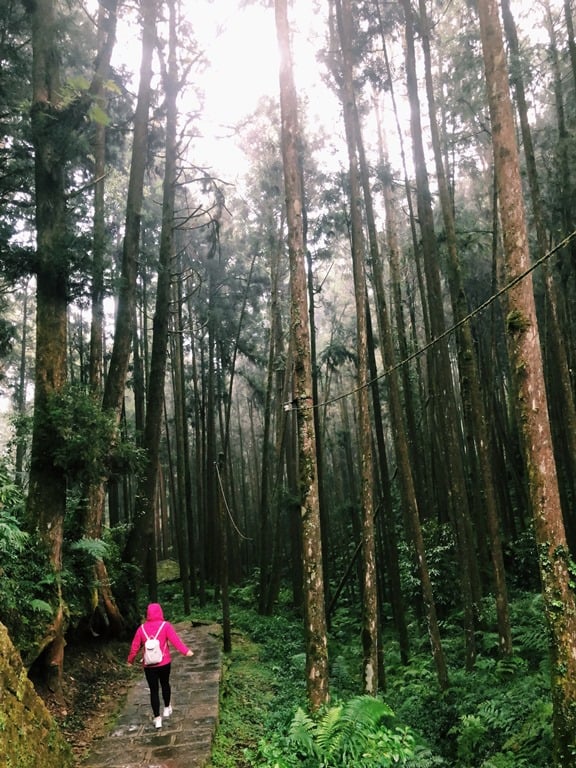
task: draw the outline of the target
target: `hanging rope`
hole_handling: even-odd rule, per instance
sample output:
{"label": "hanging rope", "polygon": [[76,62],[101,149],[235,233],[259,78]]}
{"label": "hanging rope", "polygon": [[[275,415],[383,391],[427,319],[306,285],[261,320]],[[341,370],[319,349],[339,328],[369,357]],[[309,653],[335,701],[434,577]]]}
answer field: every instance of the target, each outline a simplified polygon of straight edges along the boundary
{"label": "hanging rope", "polygon": [[218,462],[214,462],[215,467],[219,486],[221,494],[228,516],[228,518],[233,528],[236,532],[240,538],[248,541],[252,541],[253,539],[243,534],[238,527],[234,519],[229,506],[227,500],[222,481],[219,464]]}

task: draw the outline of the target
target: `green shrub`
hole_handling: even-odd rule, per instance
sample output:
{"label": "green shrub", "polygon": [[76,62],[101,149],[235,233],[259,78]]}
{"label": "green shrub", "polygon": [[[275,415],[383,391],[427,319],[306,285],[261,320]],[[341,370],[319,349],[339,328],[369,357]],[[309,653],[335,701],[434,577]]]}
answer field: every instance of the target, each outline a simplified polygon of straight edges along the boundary
{"label": "green shrub", "polygon": [[[242,599],[239,607],[231,596],[233,626],[240,639],[249,636],[254,647],[238,666],[232,655],[221,697],[221,723],[218,730],[213,768],[324,768],[353,766],[357,768],[393,765],[416,768],[550,768],[552,749],[552,713],[549,660],[541,598],[533,593],[516,594],[511,603],[515,655],[501,659],[494,641],[495,632],[478,634],[479,653],[473,671],[465,670],[463,633],[457,612],[452,611],[442,623],[442,637],[449,661],[450,688],[440,691],[425,629],[419,621],[410,623],[412,654],[408,666],[401,663],[396,635],[384,628],[383,636],[387,686],[385,703],[369,698],[366,706],[357,694],[361,687],[361,645],[358,619],[352,606],[341,606],[333,617],[329,641],[331,704],[315,716],[307,715],[304,667],[304,641],[301,616],[283,606],[283,613],[272,617],[256,615]],[[364,706],[389,707],[381,723],[358,728],[358,713],[365,715]],[[495,619],[492,601],[487,599],[482,603],[483,620],[490,625]],[[347,716],[357,706],[356,716]]]}
{"label": "green shrub", "polygon": [[287,736],[279,741],[264,739],[260,742],[257,752],[251,754],[252,765],[273,768],[316,768],[320,766],[324,768],[384,768],[407,765],[406,761],[414,756],[415,739],[410,729],[397,724],[394,714],[387,704],[378,698],[364,695],[324,708],[318,715],[312,716],[299,707],[294,716]]}

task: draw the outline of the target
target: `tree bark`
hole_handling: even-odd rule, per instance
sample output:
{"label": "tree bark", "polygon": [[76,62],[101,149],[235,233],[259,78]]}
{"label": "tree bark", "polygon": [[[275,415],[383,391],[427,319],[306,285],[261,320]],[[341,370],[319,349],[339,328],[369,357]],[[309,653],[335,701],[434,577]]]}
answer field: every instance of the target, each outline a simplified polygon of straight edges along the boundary
{"label": "tree bark", "polygon": [[[138,97],[134,120],[132,152],[128,190],[121,272],[113,347],[103,395],[103,409],[112,413],[119,424],[121,418],[125,386],[132,345],[135,322],[136,288],[139,254],[141,213],[143,194],[144,176],[147,152],[148,120],[151,96],[152,59],[156,38],[156,0],[142,0],[142,47]],[[125,556],[129,561],[142,562],[144,554],[138,550],[138,537],[132,532],[127,541]]]}
{"label": "tree bark", "polygon": [[[570,561],[562,518],[556,469],[554,461],[532,280],[529,273],[508,292],[507,340],[516,378],[518,414],[522,437],[539,558],[544,604],[551,640],[554,749],[553,762],[559,768],[573,763],[573,742],[576,729],[576,604],[571,586]],[[514,122],[500,20],[496,0],[479,0],[478,9],[492,130],[492,137],[504,246],[506,278],[511,280],[523,274],[530,265],[528,241]]]}
{"label": "tree bark", "polygon": [[64,390],[67,376],[67,255],[62,248],[67,228],[67,216],[65,200],[65,171],[66,141],[57,142],[58,132],[51,130],[55,124],[66,128],[65,117],[61,108],[55,8],[53,0],[42,0],[35,4],[31,17],[33,55],[32,132],[35,155],[36,232],[37,236],[36,341],[34,412],[27,514],[30,527],[36,529],[46,548],[55,579],[55,592],[51,600],[55,605],[54,619],[46,634],[51,639],[46,664],[53,689],[60,692],[64,644],[65,623],[60,578],[62,567],[63,528],[66,496],[66,480],[63,470],[53,464],[49,409],[50,398]]}
{"label": "tree bark", "polygon": [[294,372],[293,389],[293,405],[296,409],[298,426],[300,514],[301,518],[303,579],[305,618],[307,694],[311,710],[317,710],[328,701],[328,658],[320,522],[318,478],[316,463],[316,439],[312,405],[312,383],[310,353],[310,332],[307,313],[305,264],[304,201],[301,160],[299,153],[301,137],[290,47],[287,0],[275,0],[275,15],[278,44],[281,55],[279,78],[282,131],[281,137],[288,230],[288,244],[290,263],[291,314],[291,336]]}
{"label": "tree bark", "polygon": [[[88,375],[90,393],[96,400],[101,400],[103,384],[104,332],[104,270],[106,247],[105,194],[106,152],[106,125],[102,122],[95,125],[94,144],[94,201],[92,279],[90,294],[91,308],[90,339]],[[95,565],[95,614],[91,619],[91,624],[95,625],[98,632],[100,621],[115,635],[119,635],[124,623],[113,595],[105,563],[100,558]],[[97,539],[101,537],[105,502],[105,477],[98,482],[88,482],[84,491],[83,506],[84,519],[83,526],[85,536]],[[98,15],[98,51],[111,51],[116,35],[116,15],[117,3],[113,2],[106,8],[100,3]],[[105,111],[108,104],[105,79],[109,73],[109,65],[101,71],[93,86],[94,98],[99,108]]]}
{"label": "tree bark", "polygon": [[273,392],[275,385],[275,365],[277,361],[277,355],[282,351],[275,348],[278,338],[276,331],[277,324],[280,319],[277,309],[278,299],[278,266],[280,258],[280,247],[273,247],[271,251],[270,276],[271,280],[270,301],[270,327],[263,420],[262,452],[260,476],[259,523],[260,536],[259,541],[260,552],[259,613],[264,615],[268,612],[271,554],[270,526],[269,522],[270,500],[270,490],[272,483],[272,460],[271,441]]}
{"label": "tree bark", "polygon": [[17,415],[19,420],[16,429],[16,438],[17,440],[15,462],[15,483],[22,488],[24,484],[24,471],[25,443],[23,433],[23,425],[21,421],[25,415],[26,407],[27,365],[27,351],[29,327],[29,311],[28,307],[29,299],[29,283],[27,280],[23,287],[21,343],[17,393],[16,400]]}
{"label": "tree bark", "polygon": [[164,169],[162,210],[155,311],[153,319],[152,344],[148,382],[143,445],[146,455],[146,462],[140,485],[135,512],[133,534],[140,538],[135,548],[142,556],[141,565],[148,587],[150,601],[157,601],[156,511],[159,467],[170,316],[171,281],[174,258],[174,216],[177,175],[177,101],[179,76],[176,54],[176,25],[174,0],[168,4],[169,22],[168,62],[164,69],[164,85],[166,110],[165,162]]}
{"label": "tree bark", "polygon": [[364,655],[363,664],[365,692],[373,695],[377,694],[379,660],[378,656],[379,632],[373,490],[372,443],[372,433],[369,406],[369,378],[367,344],[367,321],[366,278],[364,269],[365,249],[361,205],[362,194],[358,169],[358,149],[360,140],[354,92],[353,67],[351,56],[353,42],[351,6],[347,0],[336,3],[341,52],[342,74],[342,99],[349,163],[352,253],[356,316],[358,412],[358,437],[360,449],[360,463],[362,522],[363,600],[363,626],[362,635]]}
{"label": "tree bark", "polygon": [[63,392],[67,381],[67,320],[69,264],[68,242],[70,226],[66,192],[66,168],[75,144],[74,138],[82,123],[101,78],[107,70],[114,38],[113,30],[102,48],[90,92],[69,104],[62,101],[58,27],[56,4],[51,0],[40,0],[25,6],[31,21],[33,58],[31,122],[35,161],[36,236],[37,245],[36,266],[36,347],[34,415],[27,513],[30,526],[37,530],[46,547],[50,564],[54,574],[55,592],[52,598],[55,604],[54,619],[46,634],[52,638],[46,657],[51,685],[60,691],[65,642],[66,614],[61,588],[63,532],[67,485],[64,471],[54,460],[55,445],[50,420],[50,405],[52,398]]}
{"label": "tree bark", "polygon": [[[512,640],[507,589],[494,478],[491,461],[491,450],[487,416],[481,389],[476,355],[470,322],[465,322],[456,331],[456,337],[461,397],[465,422],[470,428],[466,431],[472,434],[470,455],[478,456],[478,482],[473,485],[480,502],[477,508],[485,513],[494,582],[500,652],[506,656],[512,654]],[[440,136],[437,124],[436,102],[432,79],[432,64],[430,46],[430,27],[425,0],[419,1],[422,40],[425,63],[426,85],[430,118],[430,127],[440,202],[445,232],[448,257],[448,278],[454,322],[461,323],[468,313],[468,307],[462,281],[452,201],[447,179],[448,173],[442,157]],[[471,590],[474,595],[479,597],[479,586]],[[470,557],[475,558],[474,552],[470,550]]]}
{"label": "tree bark", "polygon": [[[576,497],[576,406],[572,389],[569,364],[566,348],[570,346],[561,330],[557,307],[561,303],[552,276],[549,261],[544,261],[540,268],[543,274],[543,285],[546,299],[543,326],[546,330],[546,342],[543,346],[543,352],[549,350],[545,359],[547,375],[548,400],[560,417],[550,422],[561,424],[561,429],[553,433],[556,447],[555,454],[559,466],[564,465],[564,481],[565,493],[563,507],[567,512],[573,508]],[[501,0],[503,23],[511,59],[511,79],[514,89],[522,139],[532,210],[538,245],[538,259],[545,255],[548,247],[543,207],[528,111],[528,107],[521,66],[520,51],[516,27],[508,0]],[[567,533],[572,553],[576,552],[576,533],[574,515],[566,514]]]}

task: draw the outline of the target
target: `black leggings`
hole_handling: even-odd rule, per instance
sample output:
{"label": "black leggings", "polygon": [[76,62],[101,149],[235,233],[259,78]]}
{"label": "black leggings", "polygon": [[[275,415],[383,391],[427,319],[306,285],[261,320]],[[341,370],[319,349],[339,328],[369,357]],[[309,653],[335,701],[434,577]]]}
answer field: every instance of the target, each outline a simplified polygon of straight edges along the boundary
{"label": "black leggings", "polygon": [[159,684],[162,691],[162,695],[165,707],[170,706],[171,696],[170,676],[171,668],[171,663],[155,667],[144,667],[145,676],[150,690],[150,701],[154,717],[158,717],[160,712]]}

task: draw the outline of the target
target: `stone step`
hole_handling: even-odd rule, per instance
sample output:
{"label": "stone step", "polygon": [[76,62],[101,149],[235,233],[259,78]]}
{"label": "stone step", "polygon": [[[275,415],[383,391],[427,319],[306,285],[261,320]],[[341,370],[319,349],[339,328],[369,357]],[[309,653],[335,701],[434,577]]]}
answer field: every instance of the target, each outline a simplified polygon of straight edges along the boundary
{"label": "stone step", "polygon": [[162,729],[156,729],[153,724],[148,689],[144,676],[131,687],[119,714],[107,735],[94,744],[90,752],[81,762],[79,768],[204,768],[209,762],[219,715],[219,691],[221,672],[220,628],[216,625],[193,625],[189,621],[174,625],[183,640],[195,653],[190,660],[173,651],[171,679],[173,714],[168,718],[163,718]]}

